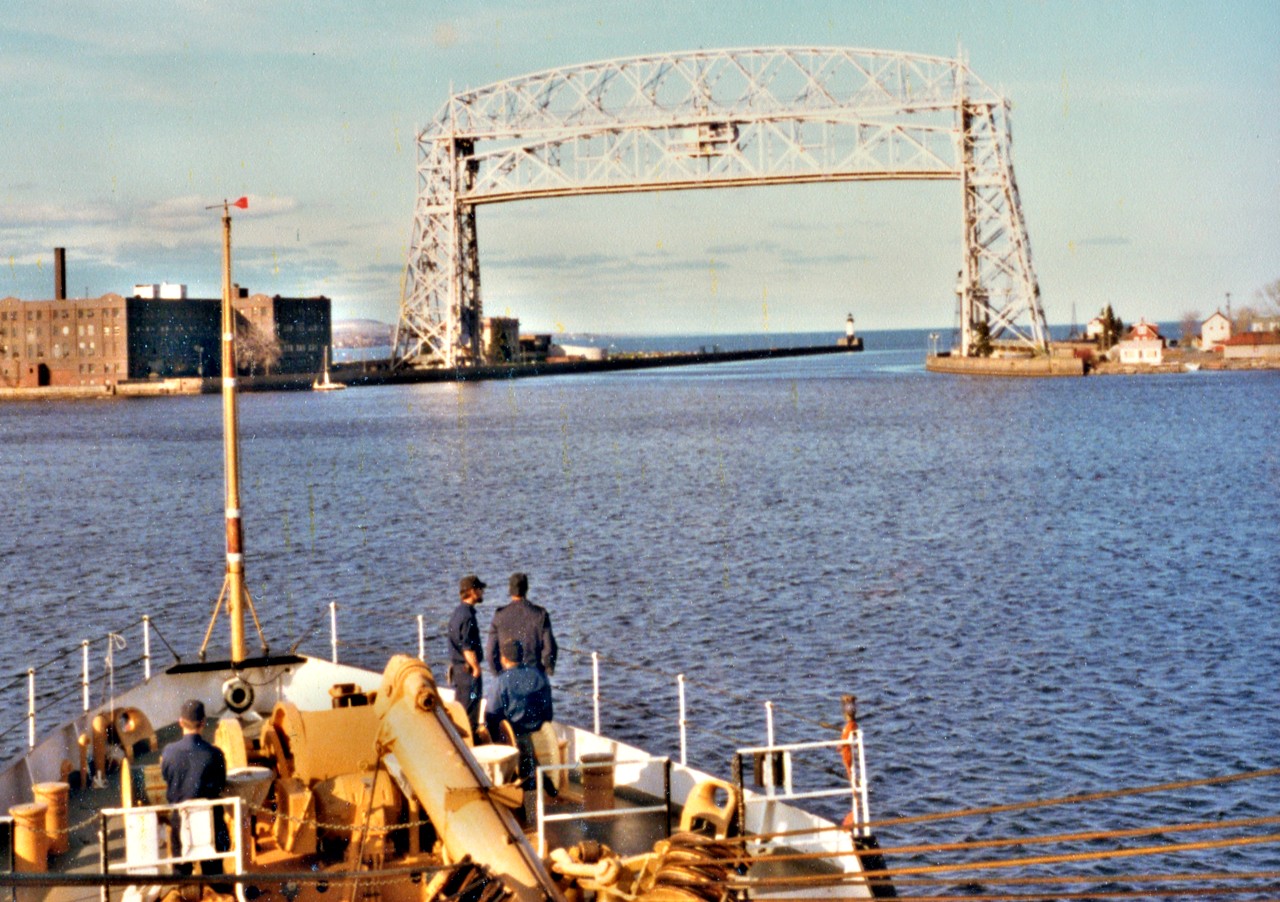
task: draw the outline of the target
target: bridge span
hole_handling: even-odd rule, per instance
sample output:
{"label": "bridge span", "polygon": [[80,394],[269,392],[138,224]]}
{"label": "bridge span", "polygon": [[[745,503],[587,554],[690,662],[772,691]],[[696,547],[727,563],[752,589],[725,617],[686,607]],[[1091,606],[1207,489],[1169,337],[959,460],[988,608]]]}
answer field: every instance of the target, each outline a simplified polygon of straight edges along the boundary
{"label": "bridge span", "polygon": [[976,352],[996,338],[1046,351],[1048,334],[1012,164],[1009,103],[974,74],[965,60],[868,49],[775,47],[646,55],[545,70],[453,94],[418,136],[418,188],[406,275],[393,351],[397,366],[451,366],[480,359],[481,287],[475,209],[483,204],[577,195],[860,180],[943,179],[960,182],[962,253],[958,265],[962,355]]}

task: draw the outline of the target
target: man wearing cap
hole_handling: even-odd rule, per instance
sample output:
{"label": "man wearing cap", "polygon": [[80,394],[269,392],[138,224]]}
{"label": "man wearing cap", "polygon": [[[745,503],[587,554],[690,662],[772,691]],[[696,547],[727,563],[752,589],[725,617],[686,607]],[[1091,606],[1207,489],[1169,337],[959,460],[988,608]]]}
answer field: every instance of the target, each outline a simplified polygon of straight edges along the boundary
{"label": "man wearing cap", "polygon": [[[206,720],[205,707],[201,701],[193,699],[185,702],[180,710],[179,723],[183,733],[182,738],[165,747],[161,757],[161,771],[166,783],[166,799],[171,805],[196,799],[216,799],[221,797],[226,783],[226,766],[223,752],[203,738],[201,732]],[[230,835],[220,809],[214,809],[215,849],[226,852],[230,847]],[[172,850],[175,855],[181,852],[181,819],[176,817],[171,823]],[[219,859],[202,862],[202,872],[206,874],[222,874],[222,864]],[[184,875],[192,872],[190,863],[175,865],[175,870]]]}
{"label": "man wearing cap", "polygon": [[528,578],[526,574],[518,572],[510,576],[509,585],[510,603],[495,612],[488,635],[487,650],[495,673],[501,673],[499,655],[501,644],[508,639],[516,639],[520,644],[522,657],[516,663],[534,665],[547,676],[553,676],[557,655],[557,646],[548,612],[543,608],[527,600]]}
{"label": "man wearing cap", "polygon": [[475,574],[468,574],[460,580],[460,602],[450,619],[447,631],[450,646],[449,681],[455,691],[457,700],[465,707],[473,737],[476,733],[483,690],[482,671],[483,652],[474,605],[481,603],[486,585]]}

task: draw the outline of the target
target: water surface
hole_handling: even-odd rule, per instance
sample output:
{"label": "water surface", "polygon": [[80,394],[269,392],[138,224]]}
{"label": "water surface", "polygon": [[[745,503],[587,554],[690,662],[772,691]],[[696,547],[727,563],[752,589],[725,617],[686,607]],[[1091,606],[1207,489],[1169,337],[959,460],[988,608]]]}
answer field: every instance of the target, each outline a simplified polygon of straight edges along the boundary
{"label": "water surface", "polygon": [[[556,680],[560,718],[589,724],[590,650],[604,657],[605,728],[660,752],[677,753],[676,673],[688,678],[690,760],[723,773],[734,747],[764,742],[764,701],[776,702],[779,740],[831,738],[844,691],[860,697],[875,817],[890,817],[1274,767],[1280,731],[1280,613],[1278,605],[1280,494],[1280,372],[1047,380],[966,379],[924,373],[918,348],[826,357],[518,381],[247,395],[241,399],[249,583],[273,648],[328,653],[326,605],[337,601],[343,658],[378,667],[392,651],[417,652],[416,616],[436,635],[456,600],[457,578],[474,570],[493,586],[486,608],[497,606],[510,571],[528,571],[532,597],[550,608],[566,656]],[[7,487],[0,525],[0,579],[8,609],[0,662],[16,677],[54,650],[128,626],[123,657],[137,654],[136,618],[150,612],[167,642],[187,657],[197,648],[222,582],[222,491],[219,398],[0,405],[0,483]],[[1152,808],[1126,802],[881,830],[884,844],[1152,823]],[[1155,818],[1273,815],[1274,784],[1244,784],[1159,797]],[[1205,866],[1280,867],[1273,849],[1205,854]],[[26,707],[22,680],[2,695],[13,722]],[[444,643],[431,638],[427,657],[438,663]]]}

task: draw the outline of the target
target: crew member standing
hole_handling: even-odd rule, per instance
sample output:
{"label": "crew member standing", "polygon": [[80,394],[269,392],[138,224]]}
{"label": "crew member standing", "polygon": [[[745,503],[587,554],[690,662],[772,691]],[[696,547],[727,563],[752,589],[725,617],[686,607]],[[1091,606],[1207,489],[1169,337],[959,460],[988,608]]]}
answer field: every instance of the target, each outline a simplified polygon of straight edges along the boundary
{"label": "crew member standing", "polygon": [[460,602],[450,619],[447,631],[450,648],[450,658],[448,678],[455,691],[457,699],[465,708],[473,737],[476,733],[481,700],[483,696],[482,673],[483,650],[474,607],[483,601],[483,595],[486,585],[474,573],[463,577],[460,582]]}
{"label": "crew member standing", "polygon": [[502,672],[498,651],[506,640],[513,639],[520,643],[521,657],[516,663],[533,665],[549,677],[553,676],[557,657],[557,646],[548,612],[543,608],[527,600],[528,578],[526,574],[518,572],[511,575],[509,582],[510,603],[497,610],[492,620],[487,643],[487,653],[495,674]]}
{"label": "crew member standing", "polygon": [[[206,720],[205,707],[201,701],[193,699],[183,703],[179,718],[179,724],[183,732],[182,738],[166,746],[161,757],[161,769],[166,785],[166,799],[171,805],[196,799],[216,799],[221,797],[226,784],[226,766],[224,753],[200,735]],[[222,811],[214,808],[215,849],[221,852],[230,850],[230,836]],[[171,824],[171,838],[173,855],[181,854],[181,818],[175,817]],[[223,874],[222,861],[214,859],[202,862],[202,874]],[[175,871],[180,874],[191,874],[192,864],[175,864]]]}

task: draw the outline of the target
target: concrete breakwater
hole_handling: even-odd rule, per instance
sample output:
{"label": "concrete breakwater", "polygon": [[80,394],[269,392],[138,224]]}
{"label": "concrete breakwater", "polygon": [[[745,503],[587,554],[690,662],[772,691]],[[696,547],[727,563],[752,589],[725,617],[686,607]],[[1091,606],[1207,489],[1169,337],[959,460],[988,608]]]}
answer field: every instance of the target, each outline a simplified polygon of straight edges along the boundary
{"label": "concrete breakwater", "polygon": [[[546,362],[478,366],[424,370],[394,370],[388,360],[331,366],[331,378],[351,386],[363,386],[505,379],[631,370],[856,352],[861,349],[840,344],[829,345],[722,351],[676,352],[609,358],[598,360],[575,359]],[[221,389],[221,380],[217,377],[121,381],[114,385],[24,388],[0,388],[0,401],[107,399],[117,397],[150,397],[181,394],[218,393]],[[237,381],[241,391],[295,391],[312,389],[313,376],[306,374],[241,376]]]}
{"label": "concrete breakwater", "polygon": [[359,364],[350,364],[332,371],[333,378],[351,385],[403,384],[420,382],[469,381],[620,371],[793,357],[802,357],[852,352],[856,350],[840,344],[816,346],[718,351],[678,352],[608,358],[596,360],[576,359],[532,363],[489,365],[445,369],[392,371],[385,364],[365,369]]}
{"label": "concrete breakwater", "polygon": [[1062,376],[1084,376],[1086,371],[1085,361],[1077,357],[1059,356],[1013,357],[972,357],[927,355],[925,365],[927,370],[932,372],[989,376],[1057,377]]}

